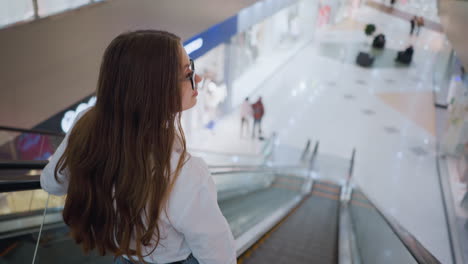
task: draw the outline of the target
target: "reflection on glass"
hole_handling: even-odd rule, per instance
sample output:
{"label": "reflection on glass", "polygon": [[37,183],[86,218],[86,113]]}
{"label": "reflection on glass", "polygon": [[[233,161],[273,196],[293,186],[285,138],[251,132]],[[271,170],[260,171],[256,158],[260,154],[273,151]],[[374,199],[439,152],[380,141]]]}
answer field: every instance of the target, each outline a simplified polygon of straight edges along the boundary
{"label": "reflection on glass", "polygon": [[34,17],[33,1],[29,0],[0,0],[0,27],[10,24],[30,19]]}
{"label": "reflection on glass", "polygon": [[63,11],[81,6],[87,4],[88,4],[92,1],[89,0],[37,0],[38,6],[38,10],[39,16],[46,16],[54,14]]}
{"label": "reflection on glass", "polygon": [[47,160],[54,152],[64,137],[58,136],[48,135],[33,133],[24,133],[4,131],[0,131],[0,160]]}
{"label": "reflection on glass", "polygon": [[[0,198],[1,207],[0,224],[0,263],[31,263],[33,259],[34,251],[36,245],[38,242],[38,251],[34,263],[62,263],[66,260],[69,263],[112,263],[112,256],[100,257],[94,252],[88,255],[83,254],[80,247],[69,237],[69,229],[64,223],[62,217],[62,211],[65,199],[65,196],[49,196],[47,211],[45,218],[43,216],[48,194],[41,190],[36,190],[3,194]],[[44,224],[40,238],[39,236],[39,230],[43,221]]]}
{"label": "reflection on glass", "polygon": [[[7,215],[30,212],[41,211],[43,210],[47,199],[48,194],[42,190],[35,190],[31,191],[20,191],[16,192],[0,193],[0,217]],[[49,206],[58,207],[62,207],[65,200],[65,196],[59,197],[53,196],[49,201]]]}
{"label": "reflection on glass", "polygon": [[[48,194],[41,190],[23,191],[0,194],[0,263],[31,263],[33,259],[34,248],[38,240],[40,226],[43,220],[43,212],[45,207]],[[54,218],[48,219],[47,225],[52,225],[61,220],[60,209],[55,211]],[[48,201],[55,206],[61,206],[63,203],[63,197],[57,197]]]}

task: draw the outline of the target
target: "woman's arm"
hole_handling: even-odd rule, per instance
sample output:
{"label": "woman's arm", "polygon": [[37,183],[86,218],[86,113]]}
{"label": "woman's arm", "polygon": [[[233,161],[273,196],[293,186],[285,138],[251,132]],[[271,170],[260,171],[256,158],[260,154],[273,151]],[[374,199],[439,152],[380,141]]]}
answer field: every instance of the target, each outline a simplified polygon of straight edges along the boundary
{"label": "woman's arm", "polygon": [[42,189],[51,194],[56,195],[64,195],[67,193],[68,185],[67,170],[65,169],[61,174],[58,170],[58,177],[61,183],[57,182],[54,175],[54,172],[60,158],[63,154],[66,148],[68,140],[69,134],[67,134],[59,146],[49,160],[49,162],[43,170],[40,177],[40,182]]}
{"label": "woman's arm", "polygon": [[55,169],[58,164],[59,159],[61,158],[67,146],[69,135],[73,128],[75,124],[89,109],[88,109],[79,113],[75,119],[70,129],[61,143],[49,160],[49,162],[43,170],[40,177],[40,182],[42,189],[51,194],[56,195],[64,195],[67,193],[68,185],[68,170],[64,169],[62,172],[58,171],[57,175],[60,182],[57,182],[54,175]]}

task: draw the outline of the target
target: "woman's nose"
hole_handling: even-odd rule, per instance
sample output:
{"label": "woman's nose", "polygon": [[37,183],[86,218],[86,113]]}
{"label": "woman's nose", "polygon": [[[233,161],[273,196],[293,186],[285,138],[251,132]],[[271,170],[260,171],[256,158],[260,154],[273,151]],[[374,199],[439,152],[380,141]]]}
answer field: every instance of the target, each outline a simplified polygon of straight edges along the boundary
{"label": "woman's nose", "polygon": [[198,83],[202,81],[202,77],[200,75],[196,74],[195,75],[195,82]]}

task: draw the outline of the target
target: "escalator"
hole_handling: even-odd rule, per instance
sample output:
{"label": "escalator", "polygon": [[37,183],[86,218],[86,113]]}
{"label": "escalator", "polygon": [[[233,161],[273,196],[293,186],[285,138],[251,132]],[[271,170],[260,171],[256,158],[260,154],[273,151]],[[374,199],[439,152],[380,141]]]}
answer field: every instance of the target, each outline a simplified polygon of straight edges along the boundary
{"label": "escalator", "polygon": [[[233,157],[214,157],[215,163],[210,169],[218,189],[218,203],[231,228],[235,239],[239,263],[341,263],[368,263],[372,264],[401,263],[440,263],[413,237],[376,207],[359,188],[351,188],[350,180],[354,159],[349,160],[318,153],[318,143],[312,153],[308,146],[297,154],[302,158],[291,166],[264,165],[261,157],[257,158],[261,163],[250,163],[244,166],[238,164],[222,166],[218,164],[227,164]],[[62,222],[61,215],[64,198],[51,196],[40,190],[39,180],[40,170],[47,162],[23,160],[18,153],[3,154],[3,158],[10,155],[13,159],[0,161],[0,264],[19,263],[112,263],[113,256],[99,256],[94,252],[85,256],[79,247],[70,239],[68,227]],[[5,209],[19,200],[25,200],[21,208]],[[50,148],[59,141],[59,134],[53,139]],[[43,147],[38,155],[44,155]],[[8,142],[1,149],[13,149],[5,147]],[[12,139],[18,142],[18,136]]]}
{"label": "escalator", "polygon": [[[283,205],[294,199],[297,195],[296,191],[273,187],[252,192],[242,196],[235,197],[231,199],[219,201],[219,205],[222,212],[226,218],[231,228],[233,234],[235,238],[239,237],[247,230],[253,227],[255,224],[260,222],[264,217],[273,213],[282,205]],[[238,213],[242,211],[242,215]]]}
{"label": "escalator", "polygon": [[313,263],[334,264],[338,263],[338,226],[339,202],[341,187],[332,183],[318,181],[312,186],[312,192],[304,199],[298,207],[293,210],[283,222],[275,227],[254,246],[240,257],[240,263]]}

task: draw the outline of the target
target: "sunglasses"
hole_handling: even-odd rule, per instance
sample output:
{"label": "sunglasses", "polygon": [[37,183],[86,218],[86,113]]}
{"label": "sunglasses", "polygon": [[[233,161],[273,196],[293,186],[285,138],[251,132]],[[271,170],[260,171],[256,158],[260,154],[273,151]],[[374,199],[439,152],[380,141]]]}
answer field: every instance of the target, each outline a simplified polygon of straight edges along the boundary
{"label": "sunglasses", "polygon": [[190,71],[189,75],[186,78],[186,80],[190,80],[192,86],[192,90],[194,90],[196,84],[195,83],[195,68],[193,59],[190,59],[189,69]]}

